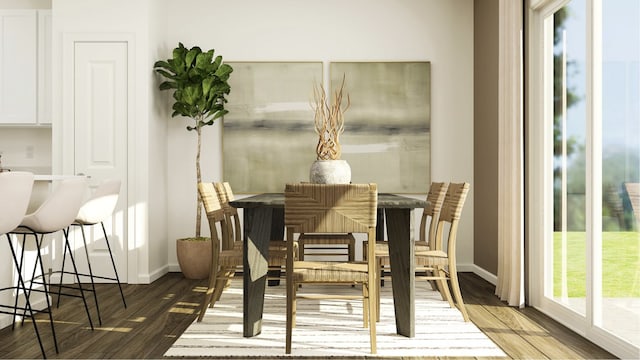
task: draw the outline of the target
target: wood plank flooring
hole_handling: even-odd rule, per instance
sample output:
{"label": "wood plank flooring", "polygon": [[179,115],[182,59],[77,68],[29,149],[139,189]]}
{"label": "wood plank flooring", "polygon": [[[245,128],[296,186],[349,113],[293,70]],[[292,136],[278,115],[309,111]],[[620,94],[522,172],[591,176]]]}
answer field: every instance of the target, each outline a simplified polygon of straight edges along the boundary
{"label": "wood plank flooring", "polygon": [[[124,308],[116,285],[98,284],[98,293],[103,324],[98,324],[92,299],[90,303],[95,324],[95,330],[90,330],[81,299],[63,298],[61,306],[53,311],[60,354],[55,354],[47,314],[37,315],[38,327],[44,339],[45,349],[49,358],[118,358],[122,359],[147,358],[162,358],[163,354],[197,316],[199,302],[202,298],[206,281],[185,280],[181,273],[169,273],[150,285],[123,285],[128,307]],[[471,273],[460,273],[460,280],[463,296],[472,321],[513,359],[612,359],[614,356],[569,330],[533,308],[517,309],[506,306],[495,297],[493,285]],[[38,358],[42,356],[30,320],[22,325],[18,323],[13,331],[10,327],[0,330],[0,358]]]}

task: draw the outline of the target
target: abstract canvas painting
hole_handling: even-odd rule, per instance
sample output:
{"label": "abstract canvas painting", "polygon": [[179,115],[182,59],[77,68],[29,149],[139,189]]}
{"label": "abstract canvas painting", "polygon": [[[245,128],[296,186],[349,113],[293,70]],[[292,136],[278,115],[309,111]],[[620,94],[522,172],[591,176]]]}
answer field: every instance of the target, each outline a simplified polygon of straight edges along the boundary
{"label": "abstract canvas painting", "polygon": [[286,182],[308,181],[310,167],[315,159],[315,149],[317,136],[314,130],[313,111],[311,104],[314,85],[322,83],[323,73],[323,62],[228,62],[235,69],[229,81],[231,90],[226,107],[230,112],[224,117],[223,138],[223,179],[230,182],[235,192],[244,193],[282,192]]}
{"label": "abstract canvas painting", "polygon": [[330,66],[331,89],[339,88],[344,76],[345,82],[344,91],[349,94],[351,105],[345,114],[345,131],[341,138],[342,152],[342,159],[347,160],[352,170],[352,182],[376,182],[380,192],[405,193],[427,193],[430,183],[430,145],[431,141],[430,96],[430,62],[332,62]]}

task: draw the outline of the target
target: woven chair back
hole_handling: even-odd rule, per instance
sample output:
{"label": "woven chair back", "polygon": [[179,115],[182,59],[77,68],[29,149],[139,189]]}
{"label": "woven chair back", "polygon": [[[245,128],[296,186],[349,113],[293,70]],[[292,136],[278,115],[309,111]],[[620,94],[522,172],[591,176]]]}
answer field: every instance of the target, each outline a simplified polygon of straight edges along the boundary
{"label": "woven chair back", "polygon": [[[448,186],[445,182],[432,182],[427,197],[428,204],[424,209],[421,220],[420,231],[420,241],[430,242],[434,239],[440,214]],[[429,227],[429,237],[426,239],[426,221],[429,216],[431,219]]]}
{"label": "woven chair back", "polygon": [[297,233],[320,233],[325,232],[366,233],[370,227],[375,227],[376,223],[377,203],[377,184],[322,184],[298,183],[296,184],[287,184],[285,188],[285,225]]}
{"label": "woven chair back", "polygon": [[440,221],[452,222],[455,220],[459,220],[462,210],[465,201],[470,187],[469,183],[450,183],[448,189],[440,215]]}
{"label": "woven chair back", "polygon": [[224,210],[219,200],[215,187],[213,183],[198,183],[198,190],[202,200],[210,227],[212,242],[218,243],[220,240],[218,236],[216,223],[220,223],[220,226],[223,240],[229,237],[228,236]]}
{"label": "woven chair back", "polygon": [[219,200],[226,216],[226,223],[228,228],[229,240],[234,241],[225,245],[225,249],[233,247],[234,243],[233,242],[238,242],[242,241],[242,237],[239,217],[237,209],[229,204],[229,202],[235,199],[233,192],[229,183],[227,182],[216,182],[215,185]]}

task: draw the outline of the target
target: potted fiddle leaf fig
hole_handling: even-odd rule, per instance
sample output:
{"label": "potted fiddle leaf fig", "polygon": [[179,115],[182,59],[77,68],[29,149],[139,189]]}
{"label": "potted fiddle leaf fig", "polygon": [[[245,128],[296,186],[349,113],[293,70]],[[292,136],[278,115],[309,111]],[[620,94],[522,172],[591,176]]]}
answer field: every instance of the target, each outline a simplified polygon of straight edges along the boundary
{"label": "potted fiddle leaf fig", "polygon": [[[189,131],[195,131],[197,138],[197,148],[195,156],[196,183],[194,189],[197,195],[195,238],[180,239],[177,244],[178,260],[185,277],[194,278],[207,278],[211,259],[202,259],[203,264],[198,265],[194,255],[199,253],[210,254],[212,251],[202,251],[208,238],[201,238],[202,201],[197,190],[197,184],[202,181],[200,164],[203,127],[213,125],[216,120],[223,117],[228,112],[224,106],[228,100],[224,97],[230,93],[228,80],[233,70],[231,66],[223,62],[222,55],[214,56],[214,50],[203,51],[197,46],[188,49],[181,42],[174,50],[170,59],[157,61],[154,65],[154,70],[165,78],[159,86],[159,90],[173,90],[173,110],[172,117],[185,117],[194,122],[185,128]],[[185,266],[194,265],[201,270],[185,271]],[[201,250],[194,250],[184,249],[193,245]],[[207,249],[211,249],[210,239]]]}

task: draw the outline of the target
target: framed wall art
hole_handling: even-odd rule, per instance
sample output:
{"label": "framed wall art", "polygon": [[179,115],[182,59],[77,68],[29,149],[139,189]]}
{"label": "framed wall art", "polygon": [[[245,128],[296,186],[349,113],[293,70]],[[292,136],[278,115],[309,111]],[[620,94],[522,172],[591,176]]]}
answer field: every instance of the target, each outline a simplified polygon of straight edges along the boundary
{"label": "framed wall art", "polygon": [[231,88],[226,107],[229,111],[223,122],[223,179],[231,184],[236,193],[282,192],[286,182],[308,181],[310,167],[315,158],[315,148],[318,136],[314,133],[313,111],[311,104],[314,84],[323,83],[323,62],[227,62],[235,69],[229,80]]}
{"label": "framed wall art", "polygon": [[330,66],[330,89],[338,89],[345,76],[345,92],[349,94],[351,105],[345,115],[345,130],[341,138],[342,158],[350,164],[352,172],[352,182],[376,182],[380,192],[403,193],[427,193],[431,180],[430,167],[431,122],[430,113],[430,62],[332,62]]}

